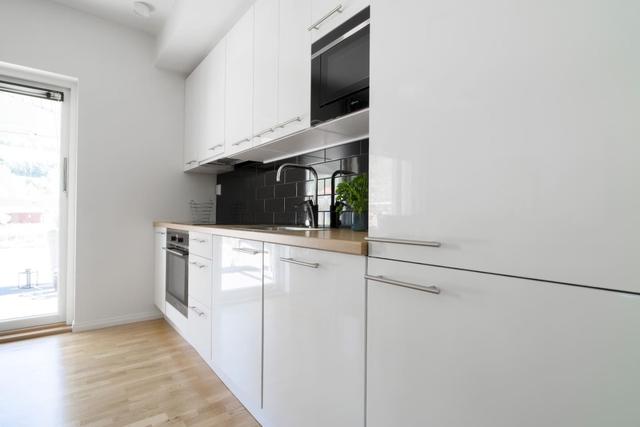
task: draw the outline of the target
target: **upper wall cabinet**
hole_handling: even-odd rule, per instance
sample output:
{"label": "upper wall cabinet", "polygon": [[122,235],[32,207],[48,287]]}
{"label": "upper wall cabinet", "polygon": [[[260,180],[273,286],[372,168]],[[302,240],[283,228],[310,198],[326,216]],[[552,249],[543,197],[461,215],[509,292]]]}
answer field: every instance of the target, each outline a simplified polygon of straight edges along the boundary
{"label": "upper wall cabinet", "polygon": [[225,118],[226,156],[250,148],[252,139],[253,93],[253,61],[254,7],[251,7],[234,26],[227,35],[227,61],[226,72],[227,76],[226,83]]}
{"label": "upper wall cabinet", "polygon": [[[559,8],[544,2],[466,2],[378,1],[371,12],[371,88],[370,181],[370,237],[442,242],[440,248],[385,244],[372,245],[371,255],[532,278],[640,292],[640,204],[638,194],[640,147],[639,57],[620,47],[640,38],[639,2],[607,2],[607,16],[600,15],[602,1],[586,2],[579,8]],[[594,52],[607,52],[606,62]]]}
{"label": "upper wall cabinet", "polygon": [[276,137],[281,137],[306,128],[310,127],[310,97],[311,89],[310,68],[311,64],[310,55],[310,36],[304,23],[308,21],[311,14],[311,0],[280,0],[279,57],[278,90],[278,116],[279,126]]}
{"label": "upper wall cabinet", "polygon": [[370,4],[370,0],[312,0],[311,17],[311,23],[307,28],[312,34],[312,40],[315,41],[321,38],[361,10]]}
{"label": "upper wall cabinet", "polygon": [[252,145],[257,145],[262,142],[266,142],[273,132],[273,128],[278,119],[277,103],[278,97],[278,56],[279,0],[260,0],[255,3],[254,52],[253,124],[254,137]]}
{"label": "upper wall cabinet", "polygon": [[309,21],[311,6],[311,0],[260,0],[255,4],[254,65],[254,96],[253,113],[254,133],[253,146],[260,145],[282,137],[310,126],[310,38],[305,23]]}
{"label": "upper wall cabinet", "polygon": [[225,150],[225,113],[224,109],[225,87],[226,41],[222,40],[199,65],[186,80],[185,95],[185,170],[190,170],[202,163],[223,155]]}

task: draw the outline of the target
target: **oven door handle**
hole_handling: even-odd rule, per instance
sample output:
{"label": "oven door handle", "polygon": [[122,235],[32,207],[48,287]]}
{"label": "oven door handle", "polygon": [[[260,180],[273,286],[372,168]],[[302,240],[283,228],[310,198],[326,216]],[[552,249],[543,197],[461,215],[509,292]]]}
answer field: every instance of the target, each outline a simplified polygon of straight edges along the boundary
{"label": "oven door handle", "polygon": [[183,257],[187,257],[189,255],[184,253],[183,253],[164,247],[162,249],[169,253],[173,254],[177,256]]}

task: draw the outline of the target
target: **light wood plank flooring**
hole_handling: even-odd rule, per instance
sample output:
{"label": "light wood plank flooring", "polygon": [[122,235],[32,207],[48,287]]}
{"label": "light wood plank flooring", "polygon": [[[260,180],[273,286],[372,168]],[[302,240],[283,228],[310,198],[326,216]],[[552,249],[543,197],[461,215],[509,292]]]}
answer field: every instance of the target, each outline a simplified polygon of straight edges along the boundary
{"label": "light wood plank flooring", "polygon": [[216,426],[247,427],[259,425],[197,354],[163,319],[80,333],[66,334],[4,344],[0,344],[0,426],[134,426],[138,427],[167,425],[174,426]]}

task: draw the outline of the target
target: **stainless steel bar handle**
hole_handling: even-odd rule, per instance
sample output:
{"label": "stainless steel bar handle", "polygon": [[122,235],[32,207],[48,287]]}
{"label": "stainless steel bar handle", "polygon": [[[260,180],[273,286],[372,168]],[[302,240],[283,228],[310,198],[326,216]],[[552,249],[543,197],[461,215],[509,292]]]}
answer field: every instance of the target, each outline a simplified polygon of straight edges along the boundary
{"label": "stainless steel bar handle", "polygon": [[423,241],[400,239],[383,238],[369,237],[365,237],[364,239],[369,242],[397,244],[409,245],[418,246],[437,247],[441,247],[441,242],[431,241]]}
{"label": "stainless steel bar handle", "polygon": [[307,28],[308,31],[311,31],[315,29],[317,30],[321,24],[334,14],[337,13],[342,13],[343,9],[343,5],[342,4],[338,4],[335,8],[330,11],[316,22]]}
{"label": "stainless steel bar handle", "polygon": [[197,308],[198,307],[193,306],[189,306],[189,308],[195,312],[199,317],[201,317],[205,316],[205,313]]}
{"label": "stainless steel bar handle", "polygon": [[291,258],[280,257],[280,261],[287,263],[289,263],[307,267],[314,268],[319,268],[320,264],[318,263],[313,263],[301,261]]}
{"label": "stainless steel bar handle", "polygon": [[399,281],[387,278],[383,276],[365,275],[365,279],[378,282],[396,286],[402,287],[435,294],[440,294],[441,290],[435,286],[428,286]]}
{"label": "stainless steel bar handle", "polygon": [[187,162],[186,161],[186,165],[190,165],[194,163],[197,163],[197,160],[192,160]]}
{"label": "stainless steel bar handle", "polygon": [[254,135],[254,137],[260,137],[267,133],[271,133],[275,131],[274,128],[268,128]]}
{"label": "stainless steel bar handle", "polygon": [[202,264],[195,261],[191,261],[191,262],[188,263],[192,265],[193,265],[201,269],[206,267],[206,264]]}
{"label": "stainless steel bar handle", "polygon": [[263,252],[257,250],[244,248],[232,248],[232,250],[243,253],[254,255],[261,253]]}
{"label": "stainless steel bar handle", "polygon": [[205,239],[193,238],[191,239],[199,243],[206,243],[206,240]]}
{"label": "stainless steel bar handle", "polygon": [[207,149],[214,152],[217,148],[224,147],[224,144],[217,144],[209,148]]}
{"label": "stainless steel bar handle", "polygon": [[246,142],[248,142],[252,139],[248,138],[245,138],[241,140],[232,144],[232,146],[238,146]]}
{"label": "stainless steel bar handle", "polygon": [[169,249],[165,247],[162,248],[162,249],[172,254],[182,257],[187,257],[188,255],[189,254],[184,254],[174,250]]}
{"label": "stainless steel bar handle", "polygon": [[278,127],[283,128],[290,124],[294,122],[298,122],[302,120],[302,118],[301,116],[297,116],[293,118],[288,120],[277,126]]}

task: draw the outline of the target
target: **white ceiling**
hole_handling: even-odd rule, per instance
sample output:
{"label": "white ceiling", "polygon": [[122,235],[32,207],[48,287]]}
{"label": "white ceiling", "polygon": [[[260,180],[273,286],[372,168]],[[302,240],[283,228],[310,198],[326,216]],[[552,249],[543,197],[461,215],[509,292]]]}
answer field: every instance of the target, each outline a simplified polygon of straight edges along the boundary
{"label": "white ceiling", "polygon": [[144,18],[133,13],[133,6],[134,0],[52,0],[65,5],[102,18],[122,24],[128,27],[140,30],[152,35],[159,35],[163,28],[177,0],[143,0],[154,7],[154,11],[149,18]]}
{"label": "white ceiling", "polygon": [[191,72],[197,65],[243,14],[248,10],[255,0],[177,0],[175,5],[162,33],[158,36],[156,66],[177,71],[187,74]]}
{"label": "white ceiling", "polygon": [[142,0],[154,7],[154,11],[148,19],[138,16],[133,11],[134,0],[51,0],[56,2],[93,15],[148,33],[157,38],[156,66],[188,75],[250,6],[256,0]]}

